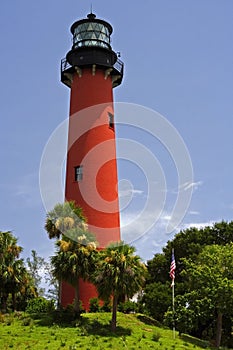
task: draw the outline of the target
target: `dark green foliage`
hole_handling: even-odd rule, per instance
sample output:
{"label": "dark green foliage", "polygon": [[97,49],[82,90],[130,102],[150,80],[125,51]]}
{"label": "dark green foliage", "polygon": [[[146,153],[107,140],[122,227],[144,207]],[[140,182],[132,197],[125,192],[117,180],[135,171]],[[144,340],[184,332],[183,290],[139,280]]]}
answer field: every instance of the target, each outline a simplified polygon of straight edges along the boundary
{"label": "dark green foliage", "polygon": [[145,265],[141,261],[139,256],[135,254],[135,248],[123,242],[118,242],[110,245],[99,253],[99,257],[96,268],[93,274],[92,282],[95,284],[100,298],[109,299],[112,297],[112,319],[111,323],[113,331],[116,331],[117,305],[120,301],[127,297],[128,298],[132,297],[137,292],[141,290],[145,281],[146,269]]}
{"label": "dark green foliage", "polygon": [[65,308],[60,308],[52,312],[52,318],[54,323],[61,324],[67,324],[73,327],[75,327],[80,324],[81,321],[82,323],[82,319],[81,314],[84,313],[84,309],[83,309],[81,301],[79,303],[79,312],[75,312],[73,304],[67,305],[67,307]]}
{"label": "dark green foliage", "polygon": [[[209,320],[215,318],[215,309],[213,304],[210,299],[206,298],[201,299],[196,291],[192,291],[183,295],[177,295],[175,299],[175,319],[176,329],[181,333],[197,334],[201,338],[203,330],[207,330],[210,325],[212,326],[212,321],[209,325]],[[172,309],[170,306],[164,318],[164,323],[172,328],[173,322],[173,314]]]}
{"label": "dark green foliage", "polygon": [[90,302],[90,304],[89,311],[92,312],[99,312],[101,308],[99,303],[99,299],[97,298],[91,298],[89,302]]}
{"label": "dark green foliage", "polygon": [[155,319],[162,323],[164,316],[164,315],[171,303],[171,291],[170,284],[169,282],[163,283],[159,282],[155,282],[153,283],[147,284],[144,290],[144,294],[140,302],[140,304],[144,305],[144,312],[151,316]]}
{"label": "dark green foliage", "polygon": [[51,257],[52,273],[55,278],[60,281],[65,281],[71,285],[75,289],[74,308],[75,313],[80,313],[79,304],[79,287],[77,281],[81,278],[85,281],[90,279],[91,274],[95,267],[96,257],[96,240],[93,234],[88,231],[84,215],[81,207],[76,206],[73,201],[70,202],[66,201],[65,203],[56,205],[53,210],[48,213],[46,220],[45,227],[50,238],[56,238],[58,239],[56,243],[57,250],[55,255]]}
{"label": "dark green foliage", "polygon": [[[206,261],[200,258],[205,247],[213,246],[216,247],[224,247],[233,241],[233,221],[228,223],[223,221],[213,225],[212,227],[208,226],[200,229],[193,227],[180,232],[176,234],[173,240],[168,242],[161,254],[156,254],[153,259],[147,262],[148,276],[141,303],[148,314],[162,321],[166,312],[165,320],[167,324],[172,325],[171,299],[171,289],[169,286],[171,281],[169,276],[171,253],[173,247],[175,251],[176,265],[175,292],[176,326],[181,332],[188,332],[193,335],[205,339],[213,339],[216,335],[217,314],[221,322],[222,317],[222,345],[232,346],[232,329],[233,309],[232,305],[233,299],[230,286],[233,282],[233,276],[228,274],[226,278],[226,272],[231,271],[230,267],[225,268],[224,273],[213,269],[220,254],[213,253]],[[204,267],[209,260],[212,266]],[[233,262],[233,252],[230,253],[231,259]],[[197,268],[197,261],[200,266]],[[226,265],[226,262],[221,265]],[[201,269],[202,264],[204,269]]]}
{"label": "dark green foliage", "polygon": [[104,312],[110,312],[111,310],[112,305],[111,307],[111,301],[109,300],[105,300],[107,301],[104,301],[103,305],[101,307],[101,311]]}
{"label": "dark green foliage", "polygon": [[134,313],[138,312],[138,306],[136,302],[130,301],[125,301],[127,302],[123,302],[119,303],[118,307],[118,311],[128,314],[129,313]]}
{"label": "dark green foliage", "polygon": [[[195,315],[198,315],[198,320],[209,319],[210,317],[210,311],[207,315],[205,312],[206,308],[209,312],[210,307],[212,307],[212,314],[213,319],[216,323],[216,328],[214,332],[216,340],[215,344],[218,348],[221,342],[222,330],[222,321],[226,315],[232,314],[231,310],[233,310],[233,243],[229,244],[223,245],[216,245],[205,246],[194,263],[191,259],[183,259],[185,267],[182,273],[188,280],[190,289],[196,291],[196,301],[198,299],[200,312],[199,313],[195,312]],[[191,309],[192,305],[188,303],[188,304]],[[207,308],[206,306],[211,306]]]}
{"label": "dark green foliage", "polygon": [[27,306],[26,308],[26,312],[31,313],[45,313],[50,312],[55,310],[54,301],[52,300],[48,300],[42,297],[37,297],[39,298],[35,298],[29,301]]}
{"label": "dark green foliage", "polygon": [[[60,239],[62,235],[68,236],[71,240],[74,239],[81,234],[85,228],[85,224],[86,220],[85,216],[84,216],[82,208],[76,205],[74,201],[67,201],[64,203],[59,203],[55,206],[53,210],[48,213],[45,224],[45,228],[48,234],[50,239],[56,238]],[[75,233],[71,232],[75,227]]]}
{"label": "dark green foliage", "polygon": [[135,254],[135,248],[126,244],[123,242],[120,242],[113,244],[101,251],[99,257],[96,270],[93,277],[93,281],[97,288],[99,295],[105,299],[110,299],[111,296],[117,296],[118,301],[125,297],[132,297],[136,292],[140,290],[145,280],[146,269],[139,256]]}
{"label": "dark green foliage", "polygon": [[9,311],[20,310],[24,310],[28,300],[36,296],[37,294],[35,286],[33,281],[31,277],[25,267],[23,259],[19,258],[22,248],[17,243],[17,238],[13,236],[12,232],[0,232],[0,310],[5,312]]}
{"label": "dark green foliage", "polygon": [[[228,223],[223,221],[224,222],[216,223],[211,227],[207,226],[200,229],[194,227],[178,232],[172,241],[168,241],[161,254],[155,254],[154,259],[147,261],[147,266],[149,274],[147,281],[149,283],[160,282],[164,283],[170,281],[169,274],[171,254],[172,249],[174,247],[177,267],[176,270],[176,283],[180,282],[184,283],[185,279],[180,274],[184,267],[184,264],[181,258],[191,258],[194,262],[195,259],[202,250],[204,246],[213,244],[222,245],[233,242],[233,221]],[[185,291],[186,286],[182,284],[182,292]],[[177,285],[177,289],[181,287]]]}
{"label": "dark green foliage", "polygon": [[170,261],[171,251],[174,247],[175,253],[177,266],[176,275],[176,282],[179,282],[185,279],[179,274],[184,269],[184,264],[181,258],[188,258],[194,260],[202,250],[204,246],[216,244],[217,245],[225,245],[229,243],[233,242],[233,221],[228,223],[223,221],[222,222],[216,223],[211,227],[209,226],[200,229],[193,227],[183,231],[181,231],[176,235],[172,241],[168,241],[167,245],[163,248],[163,252],[166,256],[168,265],[168,269],[166,273],[168,277],[168,274]]}

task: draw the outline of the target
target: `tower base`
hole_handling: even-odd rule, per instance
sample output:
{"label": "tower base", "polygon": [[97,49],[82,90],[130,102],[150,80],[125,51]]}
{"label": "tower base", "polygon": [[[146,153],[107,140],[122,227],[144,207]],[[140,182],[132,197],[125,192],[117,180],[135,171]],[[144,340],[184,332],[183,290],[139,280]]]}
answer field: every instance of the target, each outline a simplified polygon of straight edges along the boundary
{"label": "tower base", "polygon": [[[81,279],[78,281],[79,285],[79,294],[82,308],[86,311],[90,311],[90,299],[94,298],[98,298],[98,294],[96,289],[94,285],[88,282],[86,282]],[[62,307],[65,308],[69,305],[73,303],[75,298],[75,293],[74,289],[71,285],[64,281],[62,281],[61,286],[61,298],[60,302]]]}

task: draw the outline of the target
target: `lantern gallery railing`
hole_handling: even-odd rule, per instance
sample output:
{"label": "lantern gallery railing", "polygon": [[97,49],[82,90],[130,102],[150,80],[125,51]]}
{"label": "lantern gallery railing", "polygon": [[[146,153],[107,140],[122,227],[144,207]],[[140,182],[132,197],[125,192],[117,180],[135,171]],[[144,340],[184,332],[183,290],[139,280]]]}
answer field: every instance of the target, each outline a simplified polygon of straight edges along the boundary
{"label": "lantern gallery railing", "polygon": [[[118,58],[114,65],[113,64],[113,69],[117,72],[122,76],[123,76],[124,64],[119,58]],[[61,60],[61,75],[65,73],[64,72],[71,70],[72,70],[73,67],[70,65],[66,58],[65,58]],[[96,65],[101,65],[102,62],[96,62],[95,61]]]}

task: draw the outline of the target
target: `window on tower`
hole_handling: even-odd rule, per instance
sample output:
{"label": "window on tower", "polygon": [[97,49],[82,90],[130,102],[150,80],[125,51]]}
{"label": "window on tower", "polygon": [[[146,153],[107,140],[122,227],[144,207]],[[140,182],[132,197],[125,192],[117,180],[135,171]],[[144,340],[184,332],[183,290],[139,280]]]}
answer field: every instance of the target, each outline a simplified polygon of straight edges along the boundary
{"label": "window on tower", "polygon": [[75,181],[81,181],[83,178],[83,166],[81,165],[77,166],[75,168]]}
{"label": "window on tower", "polygon": [[108,112],[109,123],[109,127],[113,129],[114,129],[114,118],[113,114],[112,114]]}

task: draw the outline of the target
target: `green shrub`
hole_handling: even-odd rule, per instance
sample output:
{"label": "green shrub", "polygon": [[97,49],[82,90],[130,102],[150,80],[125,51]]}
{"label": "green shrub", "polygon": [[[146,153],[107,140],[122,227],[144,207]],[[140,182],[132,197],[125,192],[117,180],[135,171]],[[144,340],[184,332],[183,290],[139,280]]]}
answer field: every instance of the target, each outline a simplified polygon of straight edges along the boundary
{"label": "green shrub", "polygon": [[65,308],[61,308],[57,310],[56,310],[52,313],[53,321],[53,322],[61,324],[65,324],[69,323],[70,325],[74,327],[79,326],[79,322],[81,314],[84,312],[81,301],[80,302],[80,311],[79,313],[75,312],[73,305],[74,304],[70,304]]}
{"label": "green shrub", "polygon": [[42,297],[38,297],[30,300],[29,301],[26,308],[26,312],[29,313],[45,313],[50,312],[55,310],[54,301],[52,300],[48,300]]}
{"label": "green shrub", "polygon": [[90,301],[90,306],[89,311],[95,313],[100,311],[99,299],[97,298],[91,298]]}
{"label": "green shrub", "polygon": [[110,300],[105,300],[103,306],[99,309],[103,312],[110,312],[111,310],[111,304]]}
{"label": "green shrub", "polygon": [[137,303],[136,303],[132,301],[127,301],[125,302],[121,302],[118,306],[118,311],[128,314],[129,313],[134,313],[132,312],[136,313],[138,309]]}

